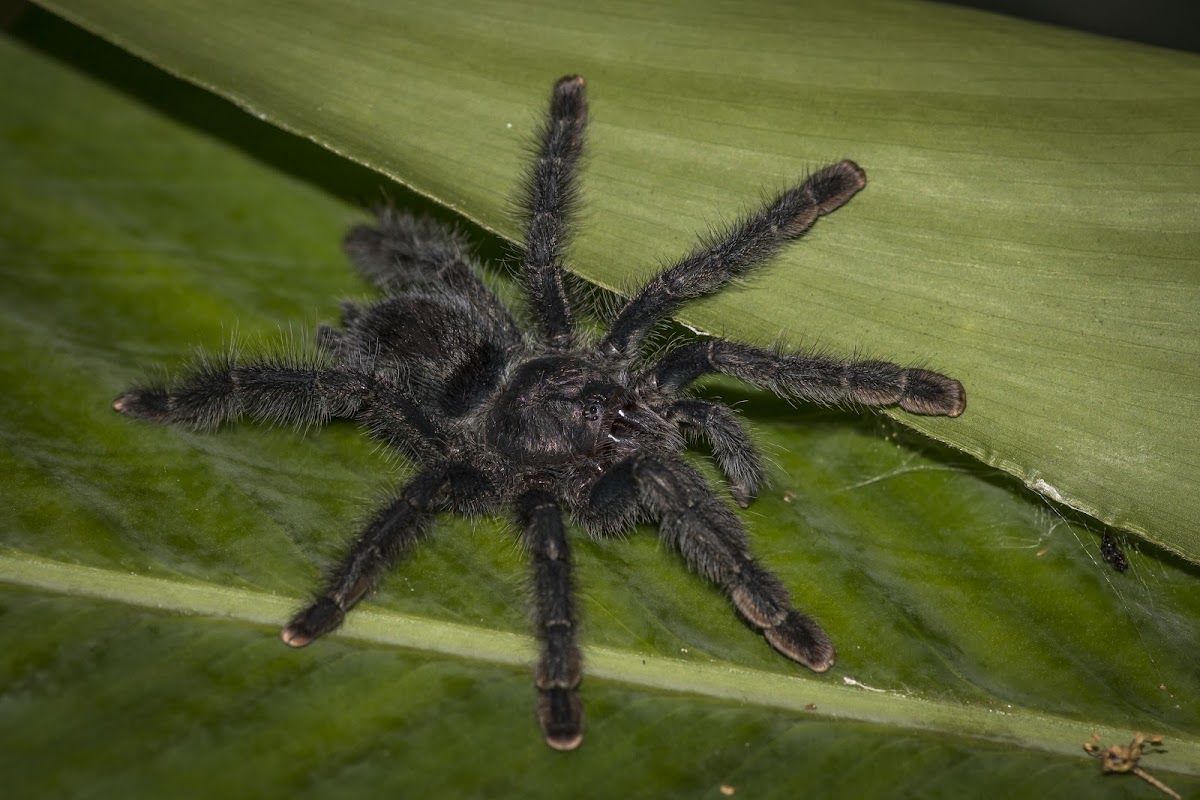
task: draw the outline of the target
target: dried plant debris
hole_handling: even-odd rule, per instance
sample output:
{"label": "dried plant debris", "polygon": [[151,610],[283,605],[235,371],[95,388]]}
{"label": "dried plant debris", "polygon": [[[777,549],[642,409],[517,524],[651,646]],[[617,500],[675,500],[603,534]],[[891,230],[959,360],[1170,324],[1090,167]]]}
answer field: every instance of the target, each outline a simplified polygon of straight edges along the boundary
{"label": "dried plant debris", "polygon": [[1143,756],[1150,752],[1164,752],[1162,736],[1147,737],[1138,731],[1128,745],[1103,745],[1099,734],[1093,734],[1090,742],[1084,744],[1083,749],[1090,755],[1101,760],[1102,773],[1131,773],[1139,777],[1170,797],[1181,800],[1181,796],[1142,768],[1139,763]]}

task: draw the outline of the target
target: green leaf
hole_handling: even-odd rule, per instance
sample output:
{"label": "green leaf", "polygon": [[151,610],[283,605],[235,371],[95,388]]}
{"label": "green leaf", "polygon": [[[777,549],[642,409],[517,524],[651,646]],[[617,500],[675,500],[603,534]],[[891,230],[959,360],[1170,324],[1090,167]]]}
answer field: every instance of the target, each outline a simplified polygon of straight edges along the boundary
{"label": "green leaf", "polygon": [[1200,58],[933,4],[885,3],[666,2],[588,6],[542,2],[425,2],[298,0],[285,5],[199,0],[151,4],[129,0],[47,0],[46,4],[178,75],[218,92],[260,116],[372,167],[513,240],[517,234],[505,207],[524,162],[524,146],[555,76],[574,71],[588,76],[594,113],[586,231],[574,253],[578,273],[606,287],[625,288],[689,246],[696,228],[733,214],[806,169],[848,155],[867,168],[869,189],[746,287],[686,308],[683,319],[696,328],[760,341],[778,338],[933,366],[963,380],[970,411],[958,420],[901,418],[903,422],[1007,472],[1044,495],[1200,562],[1200,435],[1200,213]]}
{"label": "green leaf", "polygon": [[448,520],[339,634],[298,653],[279,644],[274,632],[363,516],[405,473],[348,424],[302,434],[247,425],[207,435],[139,424],[112,413],[110,400],[146,370],[177,368],[190,346],[218,349],[230,339],[299,337],[336,314],[338,298],[365,294],[337,251],[341,231],[362,213],[338,198],[374,199],[376,177],[246,116],[38,13],[29,15],[17,41],[0,40],[0,101],[0,415],[0,614],[0,773],[11,796],[183,797],[358,794],[698,796],[731,786],[740,796],[879,795],[964,796],[985,785],[1006,796],[1123,796],[1152,791],[1131,776],[1105,778],[1079,748],[1094,730],[1114,744],[1141,730],[1166,736],[1168,752],[1147,757],[1142,765],[1181,792],[1200,790],[1200,679],[1195,670],[1200,614],[1196,567],[1132,543],[1130,573],[1116,575],[1099,558],[1094,522],[1064,515],[995,472],[910,434],[886,418],[799,408],[723,384],[707,389],[739,405],[775,462],[774,484],[747,513],[757,551],[835,638],[841,660],[828,675],[803,674],[736,621],[719,593],[691,574],[646,529],[610,542],[575,538],[588,659],[588,739],[580,752],[562,756],[543,746],[533,718],[522,555],[501,523]]}

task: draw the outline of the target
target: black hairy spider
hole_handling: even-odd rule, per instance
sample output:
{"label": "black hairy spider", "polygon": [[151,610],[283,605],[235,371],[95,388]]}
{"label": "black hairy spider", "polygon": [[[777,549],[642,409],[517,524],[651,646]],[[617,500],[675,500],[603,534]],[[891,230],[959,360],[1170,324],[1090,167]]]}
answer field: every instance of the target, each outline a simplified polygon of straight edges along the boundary
{"label": "black hairy spider", "polygon": [[527,333],[477,276],[462,237],[436,223],[385,210],[376,224],[351,229],[343,245],[354,265],[386,296],[367,305],[343,304],[341,328],[319,327],[317,357],[206,358],[171,386],[135,387],[113,402],[117,412],[156,422],[211,428],[242,417],[307,425],[348,417],[419,465],[419,473],[369,521],[341,562],[329,572],[314,602],[294,616],[281,631],[284,642],[298,648],[331,631],[397,560],[426,534],[437,511],[474,515],[510,509],[533,561],[534,625],[542,647],[536,668],[537,716],[548,745],[571,750],[582,742],[581,667],[564,512],[594,536],[606,536],[650,520],[692,569],[723,589],[738,615],[782,654],[818,672],[834,664],[834,646],[816,622],[792,607],[787,589],[750,554],[745,525],[682,456],[685,434],[707,440],[735,501],[745,508],[763,483],[763,463],[735,414],[725,405],[686,396],[687,387],[703,374],[724,373],[788,398],[899,407],[918,414],[958,416],[966,408],[962,384],[942,374],[881,361],[845,361],[799,353],[783,354],[715,337],[682,344],[647,363],[639,347],[654,326],[690,299],[718,291],[809,230],[817,218],[838,209],[866,184],[864,172],[850,160],[824,167],[759,210],[699,244],[691,253],[650,280],[626,303],[602,338],[592,342],[578,332],[562,281],[587,111],[583,78],[571,75],[557,81],[524,192],[525,248],[522,270],[535,330]]}

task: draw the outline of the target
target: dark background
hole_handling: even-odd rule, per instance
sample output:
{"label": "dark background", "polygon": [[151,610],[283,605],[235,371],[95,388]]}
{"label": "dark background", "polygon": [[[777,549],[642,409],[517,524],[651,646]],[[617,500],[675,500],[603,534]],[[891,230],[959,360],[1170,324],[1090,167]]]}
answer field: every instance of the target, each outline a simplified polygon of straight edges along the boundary
{"label": "dark background", "polygon": [[946,3],[986,10],[1134,41],[1194,52],[1200,51],[1200,0],[940,0]]}
{"label": "dark background", "polygon": [[[1200,0],[939,0],[942,2],[1010,15],[1129,40],[1200,53]],[[0,0],[0,29],[9,28],[27,4],[27,0]]]}

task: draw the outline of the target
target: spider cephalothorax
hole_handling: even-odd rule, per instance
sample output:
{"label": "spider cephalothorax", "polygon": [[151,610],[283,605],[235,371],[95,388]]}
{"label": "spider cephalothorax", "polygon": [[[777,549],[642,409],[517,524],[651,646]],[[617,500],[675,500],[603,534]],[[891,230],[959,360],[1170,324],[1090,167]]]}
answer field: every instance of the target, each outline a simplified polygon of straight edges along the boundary
{"label": "spider cephalothorax", "polygon": [[822,168],[757,212],[699,244],[693,252],[650,280],[620,311],[604,336],[592,342],[578,332],[563,285],[563,259],[587,112],[583,79],[574,75],[557,81],[523,199],[526,249],[522,269],[534,331],[526,332],[478,278],[460,236],[433,222],[385,210],[375,225],[354,228],[344,248],[358,269],[386,295],[370,305],[344,304],[341,328],[320,327],[316,357],[208,358],[170,387],[136,387],[113,402],[118,412],[153,421],[209,428],[240,417],[308,424],[349,417],[417,463],[420,471],[368,524],[326,579],[315,600],[283,627],[283,640],[300,647],[338,626],[346,613],[425,532],[437,512],[512,513],[534,564],[535,627],[543,649],[536,670],[539,722],[549,745],[571,750],[582,741],[581,670],[564,513],[597,536],[622,531],[642,519],[656,523],[664,541],[680,552],[691,568],[724,589],[738,615],[782,654],[820,672],[834,664],[833,646],[818,624],[792,607],[787,589],[751,556],[742,520],[681,457],[685,434],[707,440],[737,504],[747,506],[763,482],[761,460],[735,413],[722,404],[686,396],[689,385],[704,374],[722,373],[790,398],[879,406],[895,404],[913,413],[958,416],[966,406],[960,382],[937,373],[878,361],[847,361],[801,353],[781,353],[717,338],[690,341],[647,363],[639,349],[651,329],[688,299],[715,292],[805,233],[818,218],[842,206],[866,183],[863,171],[850,160]]}

